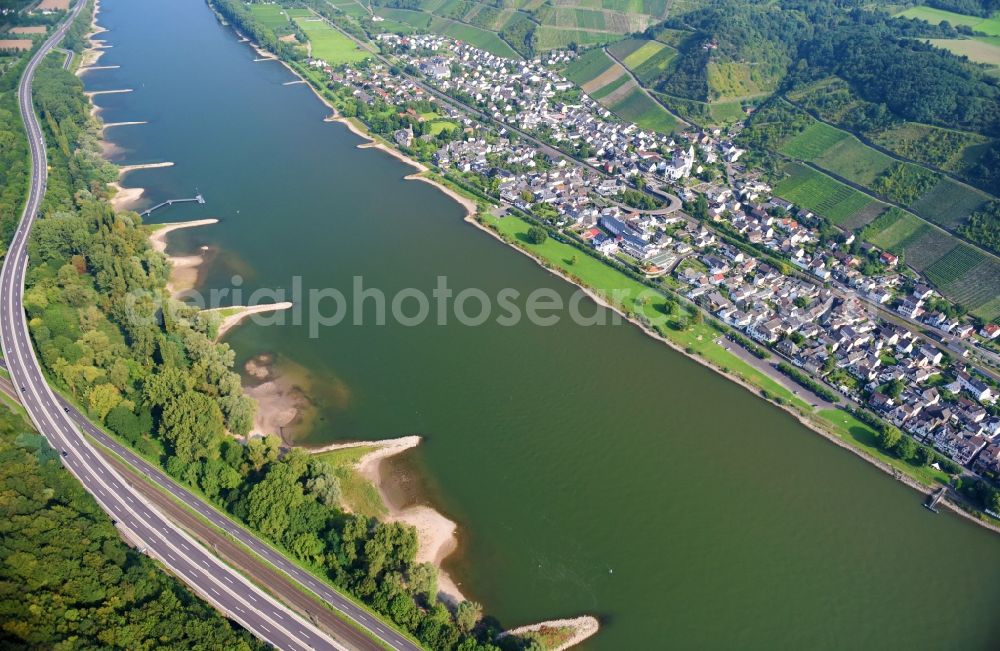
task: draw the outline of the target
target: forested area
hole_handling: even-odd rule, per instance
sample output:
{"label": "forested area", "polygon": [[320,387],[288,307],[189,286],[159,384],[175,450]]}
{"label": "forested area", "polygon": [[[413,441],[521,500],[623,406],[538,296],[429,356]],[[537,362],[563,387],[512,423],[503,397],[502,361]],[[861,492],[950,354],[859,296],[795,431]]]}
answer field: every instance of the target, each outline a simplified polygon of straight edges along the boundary
{"label": "forested area", "polygon": [[926,5],[932,7],[944,10],[970,15],[989,17],[996,11],[1000,10],[1000,0],[927,0]]}
{"label": "forested area", "polygon": [[12,237],[19,219],[28,182],[28,154],[27,143],[17,104],[16,89],[24,63],[23,59],[20,63],[7,69],[0,78],[0,253],[6,253],[7,244]]}
{"label": "forested area", "polygon": [[184,587],[180,582],[166,575],[152,560],[125,546],[107,515],[62,466],[57,453],[5,405],[0,407],[0,611],[0,647],[7,649],[84,649],[88,648],[155,649],[165,648],[250,650],[266,646],[233,625]]}
{"label": "forested area", "polygon": [[[652,38],[665,26],[694,32],[685,42],[675,63],[651,84],[659,91],[696,100],[711,99],[712,94],[726,91],[713,80],[712,71],[726,68],[745,69],[756,87],[765,91],[768,80],[779,82],[786,91],[834,74],[847,82],[856,97],[887,110],[893,119],[915,121],[1000,136],[1000,90],[997,79],[985,73],[981,67],[921,40],[927,38],[957,38],[959,31],[947,25],[932,25],[924,21],[895,18],[857,2],[824,2],[788,0],[778,3],[725,1],[674,16],[647,31]],[[869,121],[879,116],[866,116]]]}

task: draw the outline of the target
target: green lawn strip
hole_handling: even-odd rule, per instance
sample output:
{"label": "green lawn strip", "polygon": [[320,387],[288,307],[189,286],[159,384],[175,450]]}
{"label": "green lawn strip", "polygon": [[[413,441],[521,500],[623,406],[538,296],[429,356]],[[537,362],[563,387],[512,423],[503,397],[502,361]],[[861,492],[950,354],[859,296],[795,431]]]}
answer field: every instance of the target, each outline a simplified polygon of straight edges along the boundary
{"label": "green lawn strip", "polygon": [[[623,310],[643,310],[649,318],[664,316],[661,309],[665,301],[652,300],[644,309],[634,305],[634,298],[642,294],[646,295],[655,290],[627,276],[610,266],[568,244],[548,238],[540,245],[528,244],[522,239],[531,225],[517,216],[510,215],[500,219],[488,217],[483,220],[495,226],[499,232],[517,245],[601,294],[611,304]],[[807,412],[812,410],[810,405],[793,394],[789,389],[715,342],[722,335],[710,326],[704,323],[692,325],[688,330],[680,331],[664,326],[657,329],[670,341],[706,359],[724,371],[735,375],[755,386]]]}
{"label": "green lawn strip", "polygon": [[928,466],[918,467],[884,452],[877,446],[878,436],[873,429],[846,411],[838,409],[826,409],[818,412],[816,422],[820,423],[828,431],[853,447],[889,465],[924,485],[932,488],[949,483],[949,476],[945,472],[936,470]]}
{"label": "green lawn strip", "polygon": [[311,55],[315,58],[323,59],[332,65],[344,63],[355,63],[367,59],[371,54],[357,47],[354,41],[331,27],[324,20],[314,17],[296,16],[296,23],[309,39],[311,43]]}
{"label": "green lawn strip", "polygon": [[[114,451],[106,447],[89,435],[84,434],[91,443],[118,459],[133,471],[133,476],[168,498],[203,523],[225,537],[253,557],[285,576],[313,601],[322,606],[384,648],[394,649],[373,635],[371,631],[333,607],[297,580],[275,566],[186,504],[136,468]],[[399,633],[419,646],[420,642],[407,632],[391,622],[349,593],[329,582],[321,573],[285,552],[263,537],[257,536],[258,540],[325,585],[350,601],[387,627]],[[247,527],[216,507],[199,489],[178,483],[178,486],[194,495],[219,515],[225,518],[238,527],[247,529]],[[279,596],[272,593],[269,587],[261,584],[240,568],[234,567],[228,562],[222,561],[265,592],[280,600]],[[113,433],[98,425],[107,435],[159,468],[159,464],[141,455]],[[283,604],[295,613],[299,612],[282,600]],[[194,538],[198,538],[194,533],[188,532]],[[303,618],[308,619],[306,615],[299,613]],[[207,548],[205,541],[199,541]]]}
{"label": "green lawn strip", "polygon": [[356,471],[355,466],[363,456],[378,449],[378,446],[358,446],[322,452],[312,456],[326,462],[333,468],[335,474],[340,480],[342,493],[344,502],[355,512],[368,517],[382,518],[387,514],[388,510],[375,486]]}
{"label": "green lawn strip", "polygon": [[26,410],[20,402],[7,394],[6,392],[0,391],[0,400],[11,409],[11,410],[20,415],[28,422],[32,422]]}
{"label": "green lawn strip", "polygon": [[993,36],[1000,35],[1000,12],[995,12],[990,18],[984,18],[980,16],[973,16],[925,6],[919,6],[901,11],[898,15],[908,18],[917,18],[936,25],[945,20],[952,25],[962,25],[970,27],[976,31]]}

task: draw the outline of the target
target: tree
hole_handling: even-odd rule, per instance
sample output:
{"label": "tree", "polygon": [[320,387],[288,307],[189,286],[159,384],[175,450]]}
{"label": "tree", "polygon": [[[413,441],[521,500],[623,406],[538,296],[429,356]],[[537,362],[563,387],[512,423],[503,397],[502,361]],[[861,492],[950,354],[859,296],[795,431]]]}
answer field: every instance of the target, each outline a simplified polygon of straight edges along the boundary
{"label": "tree", "polygon": [[304,500],[303,487],[292,478],[289,467],[281,462],[272,464],[263,479],[250,490],[246,500],[248,523],[263,534],[273,540],[280,541],[290,522],[290,512],[299,506]]}
{"label": "tree", "polygon": [[216,401],[201,393],[186,391],[168,402],[164,408],[161,417],[161,429],[164,437],[172,444],[176,455],[186,462],[208,457],[218,453],[219,439],[224,431],[223,417]]}
{"label": "tree", "polygon": [[905,461],[909,461],[915,457],[918,447],[915,441],[910,436],[902,436],[895,447],[895,454],[901,459]]}
{"label": "tree", "polygon": [[902,434],[899,429],[891,425],[886,425],[881,431],[879,435],[879,445],[884,451],[892,451],[902,438]]}
{"label": "tree", "polygon": [[466,633],[471,631],[479,620],[482,614],[482,606],[478,603],[465,600],[460,603],[457,607],[455,615],[455,620],[460,630]]}
{"label": "tree", "polygon": [[540,245],[546,241],[548,235],[545,229],[540,226],[535,225],[530,227],[526,235],[526,239],[529,244]]}
{"label": "tree", "polygon": [[110,411],[120,403],[122,398],[120,391],[114,385],[105,383],[94,386],[90,391],[88,395],[88,405],[91,412],[98,420],[103,421]]}

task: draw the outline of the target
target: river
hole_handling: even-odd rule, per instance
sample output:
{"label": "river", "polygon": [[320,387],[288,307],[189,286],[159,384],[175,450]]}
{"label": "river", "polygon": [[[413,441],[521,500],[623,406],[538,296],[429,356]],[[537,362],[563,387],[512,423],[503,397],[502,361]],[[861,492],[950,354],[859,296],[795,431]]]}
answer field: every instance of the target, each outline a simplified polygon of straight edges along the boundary
{"label": "river", "polygon": [[[264,351],[305,369],[315,380],[318,417],[299,435],[308,443],[420,433],[426,442],[395,466],[411,499],[426,499],[460,524],[461,551],[447,563],[463,590],[508,626],[575,614],[597,614],[603,628],[586,649],[888,649],[995,648],[1000,641],[1000,538],[946,512],[935,516],[920,507],[921,496],[803,427],[788,415],[627,325],[583,326],[563,321],[556,325],[384,325],[325,327],[311,338],[308,325],[240,326],[227,339],[242,361]],[[356,149],[361,140],[339,124],[324,123],[325,107],[277,62],[253,62],[254,52],[218,22],[202,0],[103,0],[99,18],[110,46],[100,64],[122,66],[85,75],[88,90],[132,88],[133,93],[97,96],[104,121],[146,120],[150,124],[109,129],[119,163],[174,162],[175,167],[134,173],[124,183],[147,188],[146,202],[204,194],[206,205],[178,205],[153,214],[150,222],[219,217],[219,225],[174,233],[170,242],[179,249],[208,245],[216,250],[203,286],[226,288],[237,273],[244,289],[289,287],[297,275],[305,288],[350,288],[355,276],[391,295],[407,287],[431,290],[441,275],[455,291],[549,288],[568,299],[574,288],[465,222],[462,208],[427,184],[402,180],[412,169],[380,151]]]}

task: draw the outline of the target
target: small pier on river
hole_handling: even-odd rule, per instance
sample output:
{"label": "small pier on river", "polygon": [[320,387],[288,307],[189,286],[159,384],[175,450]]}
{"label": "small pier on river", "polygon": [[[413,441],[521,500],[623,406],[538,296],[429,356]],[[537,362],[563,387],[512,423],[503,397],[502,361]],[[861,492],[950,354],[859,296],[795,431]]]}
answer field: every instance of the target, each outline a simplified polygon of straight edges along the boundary
{"label": "small pier on river", "polygon": [[205,200],[202,194],[198,193],[195,197],[189,198],[172,199],[160,203],[151,207],[139,214],[144,218],[156,210],[165,207],[178,203],[195,202],[199,204],[205,204]]}
{"label": "small pier on river", "polygon": [[927,498],[924,503],[924,507],[933,512],[938,514],[937,505],[947,492],[947,486],[943,486],[933,493],[927,496]]}

